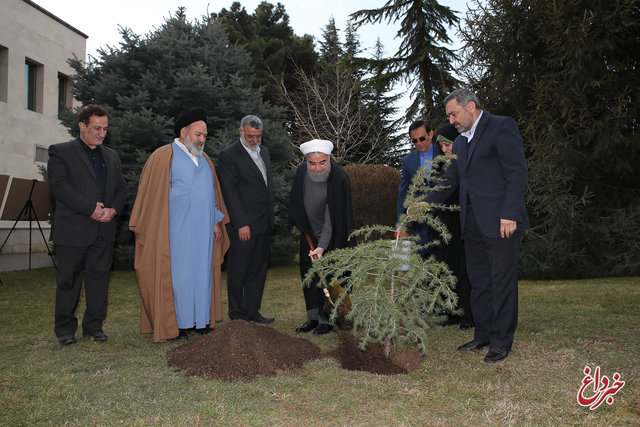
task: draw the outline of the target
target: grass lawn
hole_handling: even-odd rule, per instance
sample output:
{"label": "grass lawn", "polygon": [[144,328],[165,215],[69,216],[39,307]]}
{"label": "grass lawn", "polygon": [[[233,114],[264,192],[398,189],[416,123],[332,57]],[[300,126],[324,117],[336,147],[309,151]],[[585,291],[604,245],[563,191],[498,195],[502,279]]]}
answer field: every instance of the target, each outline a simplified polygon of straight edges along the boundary
{"label": "grass lawn", "polygon": [[[301,370],[249,381],[221,381],[189,377],[166,366],[166,352],[180,343],[152,344],[150,336],[138,334],[139,298],[134,272],[112,273],[108,316],[104,328],[110,339],[105,343],[90,342],[77,333],[78,344],[66,347],[59,346],[52,331],[56,273],[51,269],[0,273],[0,425],[48,424],[97,425],[131,424],[142,425],[170,424],[237,425],[506,425],[640,425],[640,277],[573,281],[520,282],[520,316],[513,351],[503,363],[483,364],[484,351],[463,355],[454,349],[473,335],[454,326],[432,329],[428,353],[420,370],[407,375],[385,376],[342,370],[334,359],[324,358],[309,363]],[[295,334],[294,328],[304,321],[305,313],[297,266],[271,268],[264,296],[262,314],[277,316],[273,327],[286,334]],[[610,378],[618,371],[626,385],[616,394],[612,405],[604,404],[593,411],[578,404],[577,395],[587,365]],[[337,346],[337,334],[308,338],[328,351]],[[85,309],[82,295],[78,314]]]}

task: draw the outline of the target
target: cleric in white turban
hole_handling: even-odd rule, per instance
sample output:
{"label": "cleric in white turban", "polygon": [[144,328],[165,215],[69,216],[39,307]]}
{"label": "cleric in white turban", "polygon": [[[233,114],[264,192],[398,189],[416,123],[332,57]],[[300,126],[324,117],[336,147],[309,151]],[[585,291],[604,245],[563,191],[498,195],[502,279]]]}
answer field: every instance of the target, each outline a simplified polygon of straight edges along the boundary
{"label": "cleric in white turban", "polygon": [[[331,153],[334,147],[331,141],[316,139],[301,144],[300,149],[307,159],[298,167],[291,192],[289,206],[289,219],[300,232],[300,272],[303,279],[312,264],[312,260],[323,256],[327,251],[352,246],[354,242],[347,239],[354,228],[354,222],[350,182],[347,174],[338,164],[331,160]],[[307,320],[295,330],[300,333],[312,332],[317,335],[329,333],[333,328],[324,309],[324,295],[322,289],[317,286],[317,276],[314,283],[303,289],[307,312]]]}
{"label": "cleric in white turban", "polygon": [[307,155],[311,153],[324,153],[322,154],[330,155],[334,147],[333,143],[331,141],[318,139],[314,139],[300,145],[300,149],[303,155]]}

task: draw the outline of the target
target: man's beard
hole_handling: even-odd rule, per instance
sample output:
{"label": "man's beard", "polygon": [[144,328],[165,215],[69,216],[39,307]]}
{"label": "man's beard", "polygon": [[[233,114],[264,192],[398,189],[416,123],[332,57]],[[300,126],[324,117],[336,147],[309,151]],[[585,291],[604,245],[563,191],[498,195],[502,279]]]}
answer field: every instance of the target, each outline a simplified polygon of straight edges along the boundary
{"label": "man's beard", "polygon": [[189,153],[196,157],[198,157],[203,154],[204,144],[202,144],[199,148],[197,144],[190,140],[188,133],[185,138],[184,144],[187,149]]}
{"label": "man's beard", "polygon": [[248,149],[254,152],[258,152],[260,144],[258,143],[254,143],[254,145],[256,146],[252,147],[252,144],[247,141],[244,137],[244,131],[240,136],[241,143]]}
{"label": "man's beard", "polygon": [[326,182],[328,179],[329,175],[331,171],[331,164],[329,163],[327,168],[325,171],[321,172],[314,172],[310,170],[308,170],[308,175],[312,182]]}

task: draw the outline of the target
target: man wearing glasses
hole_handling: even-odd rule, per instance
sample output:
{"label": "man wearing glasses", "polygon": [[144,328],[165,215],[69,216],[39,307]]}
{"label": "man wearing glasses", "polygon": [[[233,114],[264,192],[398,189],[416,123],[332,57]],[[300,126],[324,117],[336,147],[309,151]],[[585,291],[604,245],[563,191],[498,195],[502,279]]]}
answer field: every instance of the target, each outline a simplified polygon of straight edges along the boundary
{"label": "man wearing glasses", "polygon": [[[407,213],[404,204],[407,193],[416,172],[432,169],[432,160],[442,153],[438,144],[432,144],[434,132],[425,121],[419,120],[411,124],[409,128],[409,136],[415,148],[416,149],[402,158],[402,171],[398,191],[397,214],[397,222],[403,213]],[[413,233],[420,237],[418,245],[426,245],[429,241],[429,227],[427,224],[414,222],[412,226]],[[427,258],[432,252],[431,248],[426,248],[420,252],[423,258]],[[425,180],[427,185],[430,184],[429,174],[425,173]]]}

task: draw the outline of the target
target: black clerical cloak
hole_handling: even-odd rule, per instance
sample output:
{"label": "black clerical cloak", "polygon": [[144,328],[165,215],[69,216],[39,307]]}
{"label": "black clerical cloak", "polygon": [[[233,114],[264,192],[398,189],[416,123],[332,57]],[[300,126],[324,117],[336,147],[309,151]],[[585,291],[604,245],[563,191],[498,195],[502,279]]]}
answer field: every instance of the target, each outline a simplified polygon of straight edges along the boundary
{"label": "black clerical cloak", "polygon": [[[331,159],[331,171],[327,183],[327,200],[332,227],[332,235],[327,251],[356,245],[354,240],[348,241],[349,236],[354,228],[354,221],[350,181],[348,176],[344,170]],[[307,174],[307,164],[305,160],[297,169],[289,201],[289,219],[298,229],[302,234],[301,239],[304,239],[304,234],[311,235],[315,245],[317,241],[314,235],[304,206],[303,187],[305,175]]]}

